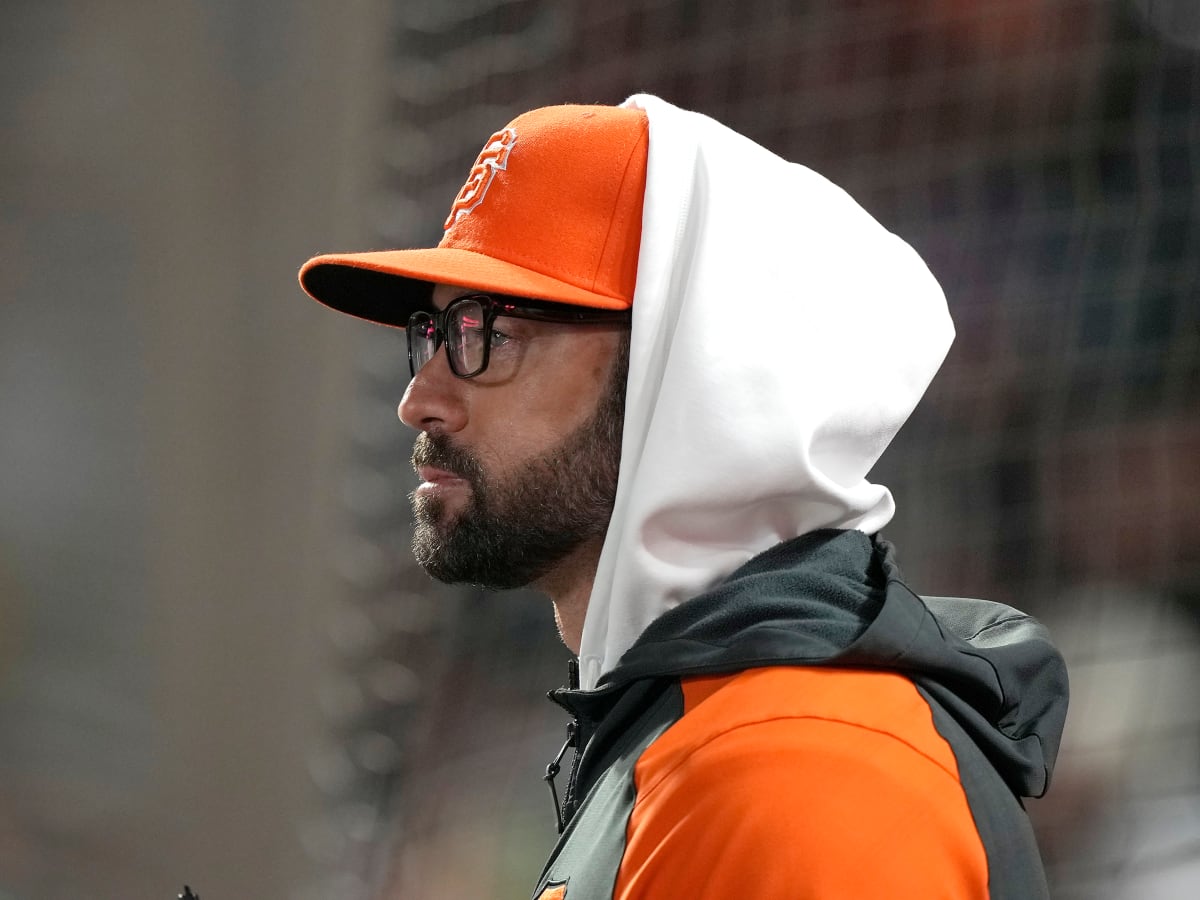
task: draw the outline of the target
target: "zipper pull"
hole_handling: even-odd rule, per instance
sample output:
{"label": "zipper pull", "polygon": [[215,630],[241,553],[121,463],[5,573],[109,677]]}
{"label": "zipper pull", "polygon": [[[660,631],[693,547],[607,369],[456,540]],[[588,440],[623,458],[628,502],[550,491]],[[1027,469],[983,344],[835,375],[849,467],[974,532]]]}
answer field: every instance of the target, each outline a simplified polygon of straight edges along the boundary
{"label": "zipper pull", "polygon": [[555,784],[555,779],[561,770],[561,762],[567,750],[576,746],[578,733],[577,721],[572,720],[568,725],[567,738],[564,744],[556,756],[547,766],[544,778],[550,790],[554,807],[558,834],[562,834],[565,828],[562,807],[559,800]]}

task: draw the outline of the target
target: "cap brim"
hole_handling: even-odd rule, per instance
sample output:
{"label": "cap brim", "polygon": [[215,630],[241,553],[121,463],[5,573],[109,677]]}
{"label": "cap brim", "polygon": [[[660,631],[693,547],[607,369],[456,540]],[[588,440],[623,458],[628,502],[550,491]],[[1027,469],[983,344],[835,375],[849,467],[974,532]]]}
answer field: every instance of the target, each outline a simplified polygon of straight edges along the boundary
{"label": "cap brim", "polygon": [[310,259],[299,271],[300,284],[310,296],[333,309],[381,324],[405,327],[412,312],[430,307],[433,283],[446,283],[474,289],[593,308],[622,310],[630,307],[629,299],[600,294],[513,264],[461,248],[439,247],[429,249],[397,250],[321,255]]}

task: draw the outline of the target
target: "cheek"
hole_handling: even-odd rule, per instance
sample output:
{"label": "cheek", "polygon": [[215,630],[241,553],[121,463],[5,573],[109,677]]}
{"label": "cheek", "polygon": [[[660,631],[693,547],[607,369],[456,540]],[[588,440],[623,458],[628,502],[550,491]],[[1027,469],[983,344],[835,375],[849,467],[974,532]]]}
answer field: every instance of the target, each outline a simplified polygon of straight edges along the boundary
{"label": "cheek", "polygon": [[595,377],[589,373],[586,378],[549,378],[539,385],[513,394],[514,405],[477,408],[475,420],[480,435],[487,445],[484,451],[494,462],[493,468],[499,471],[511,468],[527,460],[543,454],[555,447],[590,418],[596,407],[598,396]]}
{"label": "cheek", "polygon": [[541,386],[527,394],[523,407],[524,413],[518,425],[531,435],[540,434],[544,442],[563,438],[589,418],[595,409],[603,381],[603,370],[588,368],[583,371],[558,371],[553,375],[541,380]]}
{"label": "cheek", "polygon": [[539,370],[526,386],[540,396],[527,398],[531,404],[536,404],[557,415],[582,411],[585,417],[592,411],[601,392],[606,387],[616,344],[616,336],[606,332],[571,334],[555,343],[554,347],[539,360]]}
{"label": "cheek", "polygon": [[470,427],[480,459],[491,471],[501,474],[556,447],[594,415],[602,393],[607,387],[618,335],[610,333],[582,333],[574,332],[539,341],[538,352],[526,356],[517,375],[504,385],[480,386],[470,405]]}

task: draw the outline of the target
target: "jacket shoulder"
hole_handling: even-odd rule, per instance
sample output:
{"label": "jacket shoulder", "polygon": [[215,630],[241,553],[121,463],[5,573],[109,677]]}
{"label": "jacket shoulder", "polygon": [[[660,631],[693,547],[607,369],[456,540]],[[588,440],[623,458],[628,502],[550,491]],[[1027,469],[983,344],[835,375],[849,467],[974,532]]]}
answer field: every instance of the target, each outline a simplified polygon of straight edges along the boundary
{"label": "jacket shoulder", "polygon": [[893,673],[825,668],[766,667],[732,675],[683,679],[684,715],[641,755],[634,772],[636,795],[615,896],[629,899],[661,895],[718,898],[741,896],[749,885],[759,897],[924,897],[986,898],[988,881],[987,862],[959,777],[953,751],[936,731],[928,704],[910,681]]}
{"label": "jacket shoulder", "polygon": [[957,766],[952,750],[935,728],[928,703],[907,677],[891,672],[825,667],[774,666],[747,670],[730,675],[689,678],[681,681],[685,714],[659,743],[656,752],[667,753],[669,748],[686,753],[689,746],[698,746],[731,732],[769,722],[788,722],[794,730],[817,727],[846,732],[848,737],[858,732],[871,732],[896,742],[896,755],[916,754],[957,779]]}

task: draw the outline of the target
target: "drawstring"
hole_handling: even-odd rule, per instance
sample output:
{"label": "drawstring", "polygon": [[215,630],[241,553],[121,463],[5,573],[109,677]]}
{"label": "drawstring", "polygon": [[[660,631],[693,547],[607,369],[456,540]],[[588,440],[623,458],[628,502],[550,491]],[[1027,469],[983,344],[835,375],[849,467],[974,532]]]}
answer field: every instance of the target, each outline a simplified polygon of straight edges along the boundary
{"label": "drawstring", "polygon": [[[558,833],[562,834],[565,829],[565,824],[562,805],[559,801],[555,783],[555,779],[561,770],[561,762],[568,748],[577,747],[579,733],[578,722],[573,719],[568,725],[566,741],[555,757],[547,767],[544,778],[550,790],[554,806]],[[574,691],[579,689],[579,668],[577,659],[572,657],[568,662],[568,690]],[[570,792],[570,786],[568,786],[568,796]]]}
{"label": "drawstring", "polygon": [[574,720],[568,724],[567,739],[556,756],[547,767],[544,779],[549,786],[555,811],[558,834],[562,834],[565,828],[562,807],[559,800],[555,784],[555,779],[561,770],[561,762],[568,748],[575,747],[577,739],[577,724]]}

